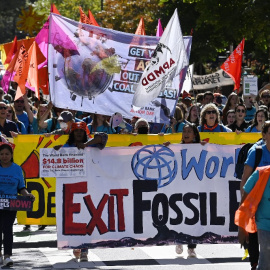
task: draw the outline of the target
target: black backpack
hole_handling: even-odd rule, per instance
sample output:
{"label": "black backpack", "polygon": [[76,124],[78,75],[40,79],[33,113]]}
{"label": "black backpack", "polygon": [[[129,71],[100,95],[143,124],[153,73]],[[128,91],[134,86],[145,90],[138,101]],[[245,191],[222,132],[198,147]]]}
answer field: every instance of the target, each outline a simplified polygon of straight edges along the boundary
{"label": "black backpack", "polygon": [[[250,148],[255,144],[253,143],[247,143],[240,149],[239,153],[235,167],[235,172],[236,178],[241,179],[242,177],[243,172],[245,164],[244,164],[247,158],[248,152]],[[261,160],[262,156],[262,147],[260,146],[256,146],[255,162],[253,170],[254,172]]]}

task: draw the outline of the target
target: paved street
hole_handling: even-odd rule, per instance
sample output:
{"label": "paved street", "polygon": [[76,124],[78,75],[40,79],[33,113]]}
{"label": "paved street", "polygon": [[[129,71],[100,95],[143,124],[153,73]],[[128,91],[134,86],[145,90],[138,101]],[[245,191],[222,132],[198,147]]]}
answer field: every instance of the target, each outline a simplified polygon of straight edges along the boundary
{"label": "paved street", "polygon": [[[59,269],[125,269],[129,270],[136,269],[160,269],[164,270],[171,269],[180,269],[227,270],[240,270],[249,269],[249,265],[248,260],[242,261],[243,252],[238,245],[234,244],[228,245],[198,245],[196,251],[199,258],[187,258],[186,248],[182,256],[175,254],[175,246],[145,247],[110,249],[95,249],[89,250],[88,258],[89,262],[78,263],[73,260],[72,250],[58,250],[56,247],[56,226],[48,226],[44,231],[37,231],[37,226],[32,226],[31,232],[27,233],[22,232],[23,225],[14,225],[14,250],[13,255],[14,265],[12,269],[22,270],[23,269],[40,269],[44,270]],[[7,266],[0,269],[9,269]]]}

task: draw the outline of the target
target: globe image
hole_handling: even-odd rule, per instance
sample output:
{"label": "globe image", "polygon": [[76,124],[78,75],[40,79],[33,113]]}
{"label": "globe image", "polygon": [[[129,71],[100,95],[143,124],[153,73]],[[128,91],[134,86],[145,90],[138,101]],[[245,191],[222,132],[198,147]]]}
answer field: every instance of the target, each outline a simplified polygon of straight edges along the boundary
{"label": "globe image", "polygon": [[158,188],[164,187],[170,184],[174,180],[177,173],[177,162],[173,151],[166,147],[161,145],[150,145],[142,148],[135,153],[132,159],[131,166],[134,174],[138,180],[158,180]]}

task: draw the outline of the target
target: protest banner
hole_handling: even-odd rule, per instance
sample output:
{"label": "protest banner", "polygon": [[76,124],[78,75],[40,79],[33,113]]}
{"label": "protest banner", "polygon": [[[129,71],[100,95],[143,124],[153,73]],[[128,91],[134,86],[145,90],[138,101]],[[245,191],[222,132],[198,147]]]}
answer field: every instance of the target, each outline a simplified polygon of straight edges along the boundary
{"label": "protest banner", "polygon": [[18,211],[32,211],[33,206],[33,202],[31,198],[30,197],[17,195],[0,194],[0,208],[1,210]]}
{"label": "protest banner", "polygon": [[233,85],[235,83],[234,82],[231,78],[226,72],[222,70],[218,70],[217,72],[211,74],[205,75],[193,75],[192,80],[193,89],[199,90],[215,88],[216,87],[229,85]]}
{"label": "protest banner", "polygon": [[235,162],[240,146],[229,145],[225,146],[210,144],[203,146],[199,144],[179,144],[168,147],[161,145],[151,145],[136,147],[129,147],[107,148],[101,151],[94,148],[86,148],[87,176],[77,179],[73,177],[57,178],[56,199],[58,242],[58,248],[77,248],[116,247],[183,243],[229,243],[236,242],[238,229],[234,222],[234,214],[239,205],[240,195],[240,181],[234,177]]}
{"label": "protest banner", "polygon": [[[13,139],[16,146],[14,152],[14,162],[22,167],[28,191],[34,194],[36,198],[33,204],[33,212],[18,212],[17,217],[19,224],[52,225],[56,225],[55,210],[55,198],[56,182],[55,177],[41,177],[39,172],[40,168],[40,149],[45,148],[51,148],[57,145],[64,145],[69,137],[66,135],[45,137],[42,135],[20,135]],[[109,147],[114,147],[116,157],[118,153],[117,148],[121,146],[132,146],[157,144],[161,144],[166,141],[170,141],[172,143],[179,143],[182,137],[182,133],[177,133],[173,134],[167,134],[163,136],[155,135],[123,135],[109,134],[106,148]],[[262,136],[258,133],[243,133],[239,135],[232,133],[213,133],[203,132],[200,137],[210,143],[223,144],[233,144],[237,145],[250,142],[255,142]]]}
{"label": "protest banner", "polygon": [[249,95],[257,96],[258,92],[258,77],[256,76],[250,75],[246,75],[248,76],[243,76],[243,95],[246,96],[251,96]]}
{"label": "protest banner", "polygon": [[[161,91],[158,98],[148,105],[136,112],[131,108],[135,87],[139,82],[145,68],[152,56],[159,41],[160,37],[150,36],[140,36],[103,28],[78,22],[55,14],[51,14],[49,25],[49,55],[48,63],[51,98],[54,105],[61,108],[69,108],[75,110],[102,114],[107,115],[112,115],[116,112],[120,113],[126,118],[131,118],[135,116],[146,118],[149,122],[168,122],[178,99],[179,89],[179,76],[175,79],[170,87]],[[190,51],[191,41],[192,37],[184,37],[185,48]]]}

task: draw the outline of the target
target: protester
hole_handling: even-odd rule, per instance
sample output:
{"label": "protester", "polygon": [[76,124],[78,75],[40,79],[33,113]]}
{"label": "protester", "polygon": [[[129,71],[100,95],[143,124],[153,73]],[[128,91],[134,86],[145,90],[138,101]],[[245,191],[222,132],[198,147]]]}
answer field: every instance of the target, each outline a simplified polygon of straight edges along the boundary
{"label": "protester", "polygon": [[258,109],[258,105],[256,101],[255,100],[254,101],[252,96],[244,96],[243,98],[245,106],[246,106],[246,112],[245,121],[249,122],[253,120],[257,109]]}
{"label": "protester", "polygon": [[[257,233],[251,233],[247,235],[243,229],[240,226],[238,235],[240,243],[244,245],[244,241],[249,242],[248,248],[249,254],[249,258],[252,269],[256,269],[258,261],[259,253],[258,240]],[[262,149],[262,155],[258,165],[258,167],[261,167],[270,165],[270,121],[266,121],[262,128],[262,133],[263,143],[261,147]],[[252,147],[249,152],[246,160],[242,177],[240,187],[241,193],[243,196],[243,188],[247,180],[255,169],[256,155],[256,147]]]}
{"label": "protester", "polygon": [[[194,123],[186,123],[183,128],[181,144],[201,143],[204,144],[206,144],[201,142],[199,131]],[[188,257],[197,257],[195,250],[196,246],[196,244],[188,244]],[[181,245],[176,245],[176,253],[178,254],[182,254],[183,252],[183,245],[179,244]],[[171,143],[169,142],[165,142],[164,145],[167,146]]]}
{"label": "protester", "polygon": [[191,95],[184,90],[182,94],[182,103],[186,105],[188,109],[189,107],[190,109],[190,107],[192,104],[192,100]]}
{"label": "protester", "polygon": [[12,132],[19,133],[16,123],[12,122],[14,121],[7,120],[7,106],[4,102],[0,102],[0,132],[2,133],[8,137],[12,137]]}
{"label": "protester", "polygon": [[93,116],[93,120],[88,126],[88,128],[91,134],[97,132],[103,132],[109,134],[114,134],[115,132],[116,131],[112,128],[110,126],[107,120],[105,115],[98,114],[94,114]]}
{"label": "protester", "polygon": [[244,120],[246,115],[246,108],[244,104],[238,104],[235,109],[235,111],[236,119],[233,124],[227,126],[232,130],[232,131],[237,133],[238,134],[245,131],[249,125],[249,122],[247,122]]}
{"label": "protester", "polygon": [[149,124],[147,120],[143,118],[140,118],[136,121],[134,129],[135,134],[148,134],[150,130],[150,128]]}
{"label": "protester", "polygon": [[8,120],[13,121],[15,123],[16,123],[18,131],[19,131],[19,133],[23,134],[27,134],[26,128],[25,128],[24,124],[20,121],[18,119],[15,112],[13,105],[7,104],[7,112],[6,116]]}
{"label": "protester", "polygon": [[5,99],[4,94],[3,88],[1,86],[0,89],[0,102],[5,102],[3,103],[9,104],[10,102],[9,101]]}
{"label": "protester", "polygon": [[203,100],[203,105],[206,105],[210,103],[213,103],[214,98],[214,94],[212,92],[208,91],[204,93]]}
{"label": "protester", "polygon": [[220,117],[218,109],[213,103],[211,104],[212,103],[205,105],[201,112],[200,121],[200,125],[197,129],[201,132],[231,132],[231,129],[228,128],[221,124],[219,124],[220,122]]}
{"label": "protester", "polygon": [[227,126],[226,124],[227,127],[232,124],[233,124],[236,118],[235,110],[229,110],[226,115],[227,116],[223,116],[223,122],[227,122]]}
{"label": "protester", "polygon": [[189,113],[187,119],[188,122],[193,123],[197,126],[199,126],[200,111],[200,107],[198,105],[194,104],[190,107]]}
{"label": "protester", "polygon": [[267,122],[268,118],[268,113],[266,109],[259,107],[259,108],[255,114],[255,116],[252,125],[251,125],[247,128],[245,132],[260,132],[262,131],[262,127],[266,120]]}
{"label": "protester", "polygon": [[68,134],[71,132],[71,126],[73,122],[74,124],[73,114],[69,111],[62,111],[60,115],[57,120],[58,120],[60,127],[60,128],[55,130],[50,133],[50,135],[55,134],[61,135]]}
{"label": "protester", "polygon": [[270,104],[270,90],[268,89],[266,89],[260,92],[260,100],[261,104],[265,105],[269,110]]}
{"label": "protester", "polygon": [[165,133],[178,133],[183,131],[183,128],[186,123],[186,122],[184,118],[183,113],[180,107],[177,106],[175,107],[174,118],[171,119],[170,123],[170,127],[168,127]]}
{"label": "protester", "polygon": [[[69,135],[68,139],[66,143],[63,147],[76,147],[79,149],[83,149],[86,147],[96,147],[100,149],[101,150],[105,147],[107,142],[108,136],[106,133],[95,133],[95,134],[94,138],[89,139],[90,132],[89,131],[87,126],[85,122],[75,122],[77,123],[72,123],[71,127],[71,131]],[[86,248],[82,249],[74,249],[73,252],[74,255],[77,261],[80,259],[81,262],[88,261],[88,250],[89,249]],[[56,149],[57,150],[60,148]]]}
{"label": "protester", "polygon": [[[13,162],[13,150],[11,145],[5,143],[0,145],[0,194],[16,195],[19,193],[24,196],[28,196],[34,200],[36,200],[34,196],[26,190],[23,174],[21,167]],[[13,233],[13,224],[15,220],[16,216],[16,211],[0,210],[0,226],[1,230],[0,243],[0,251],[2,247],[2,242],[4,245],[4,259],[2,256],[2,252],[0,252],[0,264],[3,263],[4,266],[12,266],[14,261],[10,258],[12,255]],[[2,233],[4,237],[2,241],[2,239]]]}
{"label": "protester", "polygon": [[[228,113],[226,112],[232,109],[235,110],[236,107],[239,102],[239,98],[236,93],[231,93],[228,97],[228,99],[226,103],[224,108],[223,109],[222,114],[225,115]],[[227,123],[223,121],[223,124],[226,125]]]}
{"label": "protester", "polygon": [[14,107],[18,120],[24,123],[27,133],[27,134],[31,134],[32,133],[30,124],[33,120],[33,114],[31,111],[28,101],[26,93],[24,96],[14,101]]}

